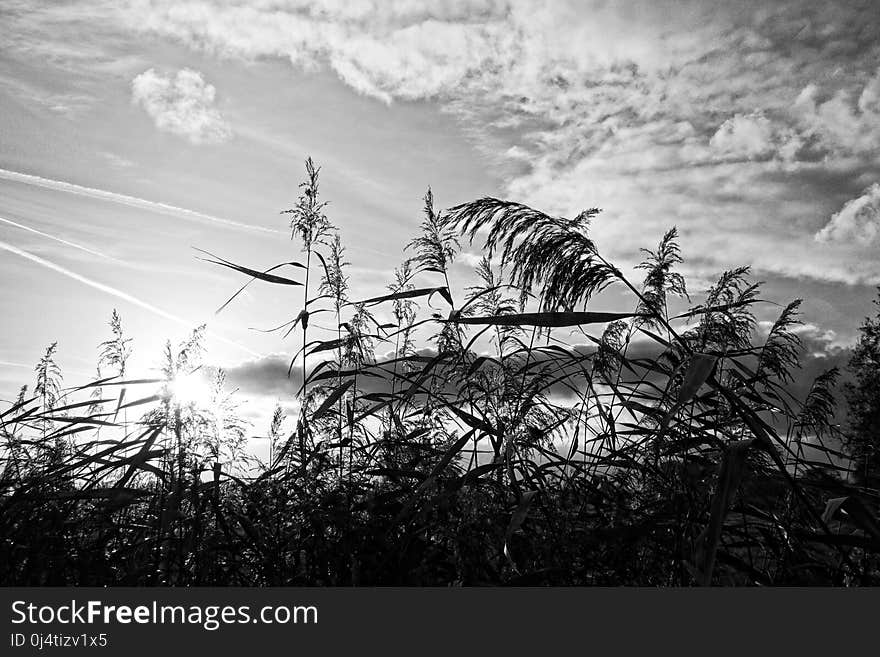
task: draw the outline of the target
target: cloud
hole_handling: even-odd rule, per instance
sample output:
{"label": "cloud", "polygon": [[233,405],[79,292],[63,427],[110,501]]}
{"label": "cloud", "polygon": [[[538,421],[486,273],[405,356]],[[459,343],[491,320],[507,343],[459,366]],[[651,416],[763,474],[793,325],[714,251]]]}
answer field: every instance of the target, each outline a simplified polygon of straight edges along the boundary
{"label": "cloud", "polygon": [[99,154],[112,166],[118,169],[129,169],[136,166],[134,162],[111,152],[100,152]]}
{"label": "cloud", "polygon": [[288,234],[284,231],[239,222],[202,213],[187,209],[104,190],[86,187],[67,182],[4,169],[0,169],[0,179],[9,180],[29,185],[102,200],[138,208],[143,208],[163,214],[201,223],[211,223],[237,229],[277,235]]}
{"label": "cloud", "polygon": [[189,69],[181,69],[173,77],[160,74],[153,69],[149,69],[132,79],[132,102],[142,107],[152,118],[157,128],[185,138],[195,144],[219,143],[232,138],[232,130],[214,106],[216,91],[213,85],[207,83],[200,72]]}
{"label": "cloud", "polygon": [[789,161],[794,158],[803,143],[793,130],[779,126],[769,119],[760,110],[747,114],[736,114],[721,125],[710,140],[710,146],[723,156],[736,158],[751,159],[766,158],[776,156]]}
{"label": "cloud", "polygon": [[852,355],[852,346],[840,343],[833,331],[828,331],[809,324],[801,327],[798,332],[803,348],[800,359],[800,368],[792,372],[793,380],[786,385],[786,391],[799,401],[804,401],[817,377],[832,369],[837,368],[840,374],[837,386],[832,390],[836,406],[835,421],[840,423],[846,420],[846,401],[844,393],[844,384],[849,380],[848,365]]}
{"label": "cloud", "polygon": [[856,244],[864,246],[880,246],[880,184],[875,183],[860,196],[849,201],[843,206],[815,236],[816,241],[824,243],[833,243]]}
{"label": "cloud", "polygon": [[123,264],[123,262],[107,254],[94,249],[33,228],[24,224],[0,216],[0,223],[10,225],[20,229],[42,237],[65,245],[95,257],[112,261],[119,264]]}
{"label": "cloud", "polygon": [[858,108],[863,114],[880,115],[880,68],[878,68],[877,73],[868,81],[859,97],[858,104]]}
{"label": "cloud", "polygon": [[813,238],[831,212],[880,170],[880,75],[878,71],[880,16],[864,3],[791,0],[774,3],[682,2],[635,0],[629,2],[509,0],[379,2],[375,1],[283,0],[245,5],[214,0],[130,0],[123,7],[129,25],[223,57],[279,57],[306,71],[330,71],[356,92],[384,102],[429,100],[456,114],[502,181],[503,194],[551,213],[572,216],[588,206],[606,210],[593,229],[600,244],[616,260],[636,259],[640,249],[674,223],[679,227],[686,255],[693,252],[715,271],[743,264],[780,275],[858,284],[875,282],[880,274],[853,255],[854,245],[836,241],[819,246]]}
{"label": "cloud", "polygon": [[257,358],[224,368],[228,380],[231,387],[238,388],[243,395],[282,398],[288,399],[293,397],[297,392],[301,383],[301,370],[297,367],[292,368],[288,378],[288,371],[291,361],[291,356],[284,354],[269,354]]}
{"label": "cloud", "polygon": [[[74,280],[94,289],[114,297],[118,298],[158,316],[183,326],[193,327],[196,323],[164,310],[137,297],[112,286],[100,282],[70,270],[55,263],[5,242],[0,241],[0,249],[12,253],[50,270]],[[254,351],[236,342],[208,331],[209,335],[222,342],[254,356],[258,354]]]}
{"label": "cloud", "polygon": [[870,77],[861,89],[856,85],[838,90],[823,100],[823,90],[812,82],[803,88],[794,104],[793,113],[803,134],[817,140],[818,144],[828,152],[834,154],[848,153],[861,154],[873,154],[880,150],[880,68]]}
{"label": "cloud", "polygon": [[[548,5],[530,0],[417,1],[404,3],[283,0],[249,5],[199,1],[182,2],[130,0],[125,5],[130,27],[174,37],[193,47],[226,56],[274,56],[288,58],[293,65],[312,70],[326,65],[358,92],[384,100],[459,96],[474,89],[533,99],[535,90],[578,93],[584,74],[609,81],[627,74],[626,65],[630,61],[651,69],[679,60],[693,41],[687,34],[671,39],[657,33],[651,22],[667,13],[665,3],[637,2],[619,10],[603,2],[559,2]],[[700,21],[699,11],[686,9],[686,23],[696,29]]]}

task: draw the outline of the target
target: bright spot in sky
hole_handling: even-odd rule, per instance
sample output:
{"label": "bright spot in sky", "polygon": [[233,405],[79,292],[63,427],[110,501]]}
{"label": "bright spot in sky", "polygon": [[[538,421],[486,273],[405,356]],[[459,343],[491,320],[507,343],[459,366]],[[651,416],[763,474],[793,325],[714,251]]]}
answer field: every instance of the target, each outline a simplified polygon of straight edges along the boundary
{"label": "bright spot in sky", "polygon": [[170,382],[169,387],[172,398],[179,404],[185,406],[190,405],[204,407],[210,405],[212,394],[211,389],[204,377],[198,372],[194,372],[187,374],[180,373]]}

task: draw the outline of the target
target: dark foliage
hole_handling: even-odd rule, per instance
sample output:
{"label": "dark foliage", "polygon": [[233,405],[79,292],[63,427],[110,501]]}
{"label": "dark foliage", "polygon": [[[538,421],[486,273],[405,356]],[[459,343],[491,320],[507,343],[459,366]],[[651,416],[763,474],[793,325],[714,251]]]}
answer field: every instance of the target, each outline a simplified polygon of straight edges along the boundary
{"label": "dark foliage", "polygon": [[[787,305],[765,339],[759,339],[753,310],[761,291],[745,267],[723,273],[700,304],[691,303],[678,266],[682,260],[673,229],[644,257],[644,282],[635,284],[598,252],[586,229],[599,210],[588,210],[574,219],[554,218],[517,203],[485,199],[437,213],[428,192],[422,231],[386,293],[361,302],[350,302],[343,248],[318,199],[318,170],[309,159],[302,195],[292,211],[292,230],[302,243],[307,264],[285,263],[304,270],[302,309],[278,329],[303,331],[296,355],[304,377],[295,418],[276,408],[268,428],[269,458],[261,462],[243,448],[247,430],[219,375],[205,400],[187,400],[182,383],[200,367],[200,332],[166,353],[163,379],[130,379],[124,369],[130,346],[114,313],[111,339],[101,344],[101,364],[114,373],[80,388],[63,390],[51,347],[38,367],[35,397],[26,394],[0,413],[0,583],[19,585],[861,585],[880,584],[876,439],[880,390],[880,323],[868,319],[852,365],[859,383],[850,389],[855,475],[832,419],[836,371],[819,376],[805,400],[794,398],[786,387],[798,365],[797,302]],[[477,268],[478,283],[456,299],[448,275],[459,243],[485,234],[486,257]],[[631,305],[611,314],[588,309],[594,295],[613,284],[631,295]],[[280,282],[262,271],[214,258],[252,281]],[[307,274],[320,260],[318,296],[311,296]],[[317,311],[337,320],[329,330],[309,321]],[[689,308],[672,314],[670,298]],[[491,256],[500,256],[504,268],[493,269]]]}

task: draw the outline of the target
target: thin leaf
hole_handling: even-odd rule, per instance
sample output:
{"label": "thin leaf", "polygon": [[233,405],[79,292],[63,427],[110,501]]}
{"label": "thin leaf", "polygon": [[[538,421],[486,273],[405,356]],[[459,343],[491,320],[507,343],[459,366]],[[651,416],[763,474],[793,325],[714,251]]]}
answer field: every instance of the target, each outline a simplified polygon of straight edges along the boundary
{"label": "thin leaf", "polygon": [[477,325],[524,326],[551,327],[569,327],[589,324],[606,323],[637,316],[639,314],[631,313],[593,312],[544,312],[536,313],[509,314],[479,317],[455,317],[452,321],[460,324]]}

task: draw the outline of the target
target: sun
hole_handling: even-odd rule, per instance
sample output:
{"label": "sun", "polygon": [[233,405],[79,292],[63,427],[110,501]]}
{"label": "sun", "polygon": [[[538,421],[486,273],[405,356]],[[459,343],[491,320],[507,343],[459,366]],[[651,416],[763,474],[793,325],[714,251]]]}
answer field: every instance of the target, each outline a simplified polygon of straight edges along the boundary
{"label": "sun", "polygon": [[204,407],[210,405],[212,394],[210,387],[204,378],[197,372],[186,374],[180,374],[173,379],[169,384],[169,390],[172,398],[179,404],[185,406],[191,405]]}

